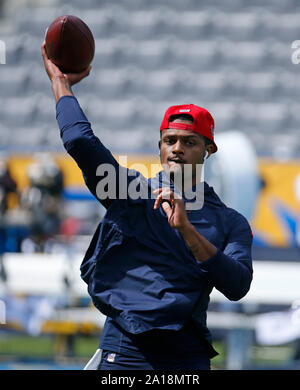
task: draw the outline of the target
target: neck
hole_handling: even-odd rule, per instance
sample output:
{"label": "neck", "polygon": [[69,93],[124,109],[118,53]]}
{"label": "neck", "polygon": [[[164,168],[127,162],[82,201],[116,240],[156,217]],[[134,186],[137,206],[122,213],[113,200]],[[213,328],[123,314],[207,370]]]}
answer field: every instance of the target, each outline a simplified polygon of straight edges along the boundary
{"label": "neck", "polygon": [[175,176],[177,175],[173,173],[175,172],[171,172],[170,175],[170,179],[173,184],[178,188],[180,189],[182,193],[193,188],[197,183],[197,179],[196,175],[193,175],[192,178],[189,178],[180,174],[181,175]]}

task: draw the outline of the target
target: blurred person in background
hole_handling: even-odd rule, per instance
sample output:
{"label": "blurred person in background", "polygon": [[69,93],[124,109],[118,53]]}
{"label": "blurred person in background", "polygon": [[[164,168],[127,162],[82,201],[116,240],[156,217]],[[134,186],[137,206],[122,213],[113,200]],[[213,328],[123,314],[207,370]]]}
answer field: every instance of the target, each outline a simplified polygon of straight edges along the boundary
{"label": "blurred person in background", "polygon": [[7,162],[5,158],[0,158],[0,256],[7,250],[9,250],[9,245],[10,239],[8,229],[8,215],[10,207],[10,199],[11,195],[15,196],[18,201],[19,197],[17,183],[11,173]]}
{"label": "blurred person in background", "polygon": [[[213,347],[210,333],[206,325],[206,313],[209,301],[209,296],[214,286],[230,300],[239,300],[248,292],[252,279],[252,261],[251,256],[252,234],[247,220],[236,211],[225,206],[208,184],[204,182],[204,204],[202,208],[186,211],[185,197],[175,197],[175,188],[172,180],[184,165],[192,165],[194,170],[204,163],[204,158],[217,151],[213,136],[214,125],[212,117],[205,109],[192,105],[182,109],[182,113],[172,118],[169,113],[177,110],[175,106],[166,111],[161,127],[159,146],[162,164],[165,170],[160,171],[156,178],[147,180],[137,172],[122,170],[110,152],[93,133],[89,123],[70,87],[89,75],[90,68],[79,74],[64,74],[48,59],[44,43],[42,53],[46,71],[51,81],[56,104],[57,119],[65,148],[81,169],[88,188],[107,210],[95,233],[81,266],[81,276],[86,283],[94,304],[107,318],[101,337],[100,346],[86,368],[103,370],[126,369],[185,369],[210,370],[210,358],[218,355]],[[104,197],[98,191],[98,183],[107,180],[107,186],[115,183],[119,191],[125,190],[125,197],[112,196]],[[149,197],[131,198],[129,187],[137,178],[140,189],[144,184]],[[109,176],[98,169],[105,165],[116,169]],[[122,171],[129,175],[124,186],[119,181]],[[198,184],[193,170],[192,178],[194,187]],[[194,111],[192,117],[185,117],[186,113]],[[155,192],[156,198],[151,196]]]}
{"label": "blurred person in background", "polygon": [[0,207],[1,217],[6,213],[9,207],[8,203],[9,195],[12,194],[16,194],[18,193],[17,188],[17,184],[13,177],[12,176],[6,160],[2,158],[0,158]]}
{"label": "blurred person in background", "polygon": [[22,252],[29,252],[44,251],[47,240],[54,235],[60,232],[61,219],[63,182],[63,175],[61,170],[52,157],[48,154],[38,154],[34,163],[30,165],[28,169],[29,187],[23,194],[22,199],[22,205],[30,212],[31,220],[30,236],[22,242]]}

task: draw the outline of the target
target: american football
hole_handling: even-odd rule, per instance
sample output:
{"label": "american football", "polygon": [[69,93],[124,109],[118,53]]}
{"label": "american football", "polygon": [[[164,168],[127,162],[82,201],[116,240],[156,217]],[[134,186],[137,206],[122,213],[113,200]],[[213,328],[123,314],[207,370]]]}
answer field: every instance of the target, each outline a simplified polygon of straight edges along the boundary
{"label": "american football", "polygon": [[45,38],[46,44],[46,50],[49,58],[65,73],[79,73],[86,69],[91,63],[93,59],[95,50],[95,44],[93,35],[87,24],[83,22],[80,18],[70,15],[64,15],[55,19],[47,29]]}

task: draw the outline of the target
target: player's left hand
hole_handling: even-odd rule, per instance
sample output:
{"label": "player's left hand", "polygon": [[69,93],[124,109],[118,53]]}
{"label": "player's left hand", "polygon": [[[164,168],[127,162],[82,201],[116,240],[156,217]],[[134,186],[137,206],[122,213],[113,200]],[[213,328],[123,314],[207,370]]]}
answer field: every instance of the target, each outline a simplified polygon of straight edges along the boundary
{"label": "player's left hand", "polygon": [[185,229],[190,223],[187,217],[185,206],[183,199],[179,197],[179,195],[174,193],[170,188],[166,187],[162,188],[159,188],[153,191],[154,194],[159,194],[155,201],[154,205],[154,209],[158,209],[161,204],[168,218],[168,221],[171,227],[180,230],[178,231]]}

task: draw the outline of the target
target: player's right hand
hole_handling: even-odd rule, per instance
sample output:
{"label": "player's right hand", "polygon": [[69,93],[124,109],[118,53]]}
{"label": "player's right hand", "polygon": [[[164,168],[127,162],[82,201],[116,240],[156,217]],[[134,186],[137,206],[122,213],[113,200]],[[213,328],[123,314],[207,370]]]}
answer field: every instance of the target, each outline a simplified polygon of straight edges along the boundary
{"label": "player's right hand", "polygon": [[64,74],[48,57],[46,50],[46,45],[45,40],[41,46],[42,56],[45,68],[46,71],[50,80],[53,81],[56,79],[65,79],[67,83],[71,86],[77,83],[89,75],[91,69],[91,65],[81,73],[72,73]]}
{"label": "player's right hand", "polygon": [[157,195],[153,208],[158,209],[161,205],[168,218],[168,221],[171,227],[179,230],[180,231],[184,229],[188,226],[190,226],[190,224],[186,211],[184,202],[182,198],[168,187],[164,187],[162,188],[158,188],[152,192]]}

